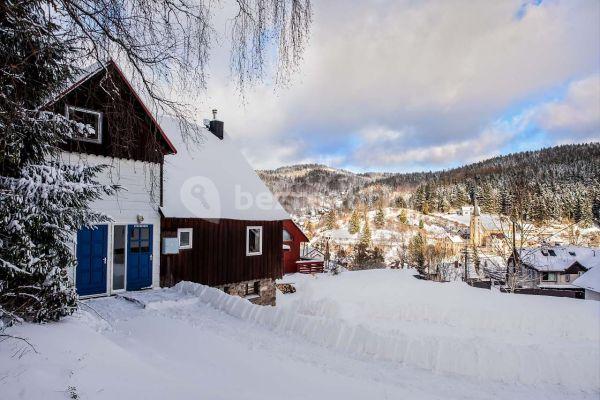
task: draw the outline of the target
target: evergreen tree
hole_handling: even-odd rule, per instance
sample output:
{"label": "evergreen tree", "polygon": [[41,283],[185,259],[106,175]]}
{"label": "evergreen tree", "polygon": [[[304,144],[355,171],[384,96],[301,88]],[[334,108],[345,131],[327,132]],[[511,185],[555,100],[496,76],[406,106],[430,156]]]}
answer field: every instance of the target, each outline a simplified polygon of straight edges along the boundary
{"label": "evergreen tree", "polygon": [[592,217],[596,222],[596,223],[600,224],[600,188],[596,187],[594,192],[592,195],[591,205]]}
{"label": "evergreen tree", "polygon": [[325,221],[325,227],[328,231],[329,230],[337,229],[338,225],[337,224],[337,213],[332,209],[326,214]]}
{"label": "evergreen tree", "polygon": [[364,218],[363,229],[361,233],[360,242],[365,245],[366,248],[369,248],[371,245],[371,239],[372,241],[370,226],[369,221],[366,214]]}
{"label": "evergreen tree", "polygon": [[383,209],[380,207],[377,211],[374,222],[377,229],[382,229],[385,223],[385,215]]}
{"label": "evergreen tree", "polygon": [[425,249],[426,245],[425,240],[421,234],[417,233],[410,241],[408,247],[408,257],[410,266],[415,267],[421,270],[425,265]]}
{"label": "evergreen tree", "polygon": [[69,57],[71,50],[70,44],[62,42],[56,33],[61,28],[45,19],[45,11],[34,2],[14,2],[3,5],[3,13],[9,13],[10,18],[0,18],[0,246],[0,320],[10,324],[16,320],[41,321],[56,320],[73,312],[76,307],[76,294],[66,272],[77,264],[71,249],[74,236],[78,228],[107,220],[105,216],[89,211],[89,203],[105,194],[112,194],[117,187],[99,185],[94,176],[105,166],[68,165],[61,162],[59,146],[69,138],[93,133],[93,127],[71,122],[61,115],[40,111],[38,107],[67,80],[74,74]]}
{"label": "evergreen tree", "polygon": [[354,209],[351,215],[348,227],[348,231],[350,234],[354,234],[359,232],[360,228],[360,217],[356,209]]}
{"label": "evergreen tree", "polygon": [[419,226],[418,224],[419,229],[424,229],[424,222],[421,218],[419,221]]}
{"label": "evergreen tree", "polygon": [[403,224],[407,224],[408,220],[406,210],[404,209],[403,208],[400,212],[399,217],[398,215],[399,221]]}
{"label": "evergreen tree", "polygon": [[411,201],[413,209],[423,212],[423,206],[426,199],[425,198],[424,190],[423,186],[419,186],[416,190],[412,197]]}
{"label": "evergreen tree", "polygon": [[402,197],[401,195],[396,198],[395,203],[394,203],[397,208],[406,208],[407,206],[406,200],[405,200],[403,196]]}
{"label": "evergreen tree", "polygon": [[428,215],[430,212],[430,206],[428,201],[424,201],[422,206],[422,210],[421,210],[423,214]]}
{"label": "evergreen tree", "polygon": [[363,266],[372,259],[370,257],[369,249],[371,245],[371,233],[369,225],[369,222],[365,214],[363,227],[359,241],[355,247],[354,252],[354,263],[358,266]]}

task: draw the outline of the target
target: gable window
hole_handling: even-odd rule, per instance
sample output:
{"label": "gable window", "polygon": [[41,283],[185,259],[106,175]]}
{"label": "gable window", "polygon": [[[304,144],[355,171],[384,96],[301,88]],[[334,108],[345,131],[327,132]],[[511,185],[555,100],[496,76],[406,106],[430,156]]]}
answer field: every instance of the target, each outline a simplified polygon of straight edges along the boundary
{"label": "gable window", "polygon": [[246,256],[262,255],[262,238],[263,228],[260,226],[248,226],[246,232]]}
{"label": "gable window", "polygon": [[[103,113],[83,108],[66,105],[66,117],[70,120],[83,124],[80,131],[76,132],[73,139],[81,141],[96,143],[102,143],[102,121]],[[83,125],[88,125],[87,127]]]}
{"label": "gable window", "polygon": [[283,229],[283,241],[293,241],[293,238],[291,234],[285,229]]}
{"label": "gable window", "polygon": [[193,228],[180,228],[177,232],[179,244],[179,249],[191,249],[192,247]]}

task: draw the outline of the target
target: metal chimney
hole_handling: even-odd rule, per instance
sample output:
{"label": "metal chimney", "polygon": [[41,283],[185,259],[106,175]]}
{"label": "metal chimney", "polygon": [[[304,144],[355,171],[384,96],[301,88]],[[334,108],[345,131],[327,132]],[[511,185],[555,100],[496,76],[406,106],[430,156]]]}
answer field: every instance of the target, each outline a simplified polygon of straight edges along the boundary
{"label": "metal chimney", "polygon": [[217,120],[217,109],[213,109],[212,112],[213,116],[213,120],[210,121],[209,126],[209,131],[213,133],[215,136],[221,140],[223,139],[224,126],[224,122]]}

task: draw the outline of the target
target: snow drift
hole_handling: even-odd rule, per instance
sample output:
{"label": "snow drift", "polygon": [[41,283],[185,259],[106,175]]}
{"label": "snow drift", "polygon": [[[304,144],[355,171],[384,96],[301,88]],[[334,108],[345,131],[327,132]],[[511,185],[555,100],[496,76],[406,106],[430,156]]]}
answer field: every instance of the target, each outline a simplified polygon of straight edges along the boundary
{"label": "snow drift", "polygon": [[[578,390],[598,391],[600,387],[599,305],[577,300],[500,294],[459,284],[435,285],[436,296],[429,298],[425,287],[433,283],[415,280],[404,271],[362,271],[343,274],[340,278],[324,276],[317,279],[295,276],[302,294],[276,308],[257,306],[241,298],[230,296],[217,289],[189,282],[181,282],[173,289],[184,294],[196,296],[203,302],[230,315],[280,333],[298,335],[313,343],[354,356],[384,360],[443,373],[455,374],[479,379],[538,385],[561,385]],[[357,286],[364,287],[373,282],[385,282],[389,288],[393,273],[400,282],[404,282],[404,291],[394,291],[394,297],[373,287],[367,291],[356,290]],[[458,300],[444,299],[448,295],[458,296]],[[378,305],[377,299],[385,299]]]}

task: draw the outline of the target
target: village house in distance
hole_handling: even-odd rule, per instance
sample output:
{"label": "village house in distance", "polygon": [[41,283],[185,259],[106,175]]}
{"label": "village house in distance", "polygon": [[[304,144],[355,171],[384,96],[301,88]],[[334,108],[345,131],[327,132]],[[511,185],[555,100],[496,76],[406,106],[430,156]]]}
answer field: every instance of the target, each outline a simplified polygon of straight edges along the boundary
{"label": "village house in distance", "polygon": [[281,278],[283,270],[283,222],[290,218],[269,190],[259,178],[225,131],[223,122],[216,120],[216,114],[215,119],[206,122],[206,126],[198,128],[199,139],[185,142],[177,120],[167,117],[160,122],[178,148],[178,153],[167,160],[164,167],[162,221],[161,286],[170,286],[184,280],[217,287],[230,294],[242,296],[257,304],[275,305],[275,279]]}
{"label": "village house in distance", "polygon": [[[577,246],[553,246],[543,245],[536,248],[527,248],[518,250],[516,254],[521,261],[523,272],[530,280],[522,286],[529,288],[552,290],[560,290],[574,292],[581,298],[595,297],[590,293],[584,297],[584,288],[575,284],[578,279],[591,272],[600,269],[600,249]],[[515,257],[511,256],[508,262],[509,268],[515,268]],[[591,279],[597,272],[585,279]]]}

